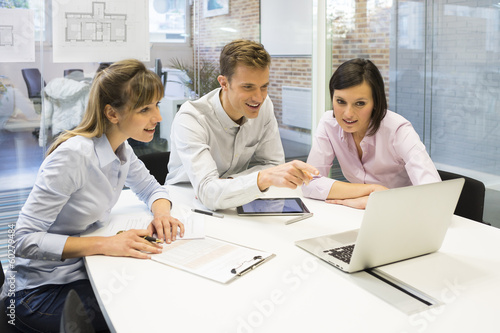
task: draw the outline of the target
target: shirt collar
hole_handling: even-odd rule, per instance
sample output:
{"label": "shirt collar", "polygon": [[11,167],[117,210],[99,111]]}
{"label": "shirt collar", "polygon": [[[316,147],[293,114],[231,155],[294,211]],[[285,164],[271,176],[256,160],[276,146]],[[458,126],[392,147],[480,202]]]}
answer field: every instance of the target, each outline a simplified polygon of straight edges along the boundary
{"label": "shirt collar", "polygon": [[220,98],[221,88],[218,88],[216,92],[211,99],[211,103],[215,111],[216,116],[226,132],[233,128],[242,126],[246,123],[248,119],[244,116],[241,125],[238,124],[231,119],[226,112],[222,106]]}
{"label": "shirt collar", "polygon": [[113,161],[118,160],[123,165],[127,160],[124,152],[125,148],[123,143],[119,146],[115,154],[112,149],[111,144],[104,133],[101,137],[97,137],[93,138],[95,146],[95,151],[100,164],[101,168],[106,166],[113,162]]}
{"label": "shirt collar", "polygon": [[[364,143],[373,146],[375,145],[376,138],[376,134],[372,135],[365,135],[365,136],[362,141]],[[339,139],[347,144],[349,144],[348,135],[349,133],[344,132],[344,131],[339,124]],[[352,138],[352,135],[349,136]]]}

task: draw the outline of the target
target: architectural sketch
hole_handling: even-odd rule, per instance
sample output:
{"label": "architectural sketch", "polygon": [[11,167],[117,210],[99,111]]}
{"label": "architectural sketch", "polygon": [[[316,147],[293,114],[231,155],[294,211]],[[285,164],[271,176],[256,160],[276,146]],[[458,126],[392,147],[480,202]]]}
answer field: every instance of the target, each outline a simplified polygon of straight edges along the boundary
{"label": "architectural sketch", "polygon": [[0,47],[5,46],[12,46],[14,45],[13,26],[11,25],[0,25]]}
{"label": "architectural sketch", "polygon": [[35,44],[34,19],[33,10],[29,9],[7,8],[0,8],[0,62],[31,62],[35,61]]}
{"label": "architectural sketch", "polygon": [[111,13],[106,12],[106,2],[92,2],[92,12],[86,13],[67,12],[65,15],[66,19],[66,41],[82,41],[105,42],[125,42],[127,39],[127,24],[127,14]]}
{"label": "architectural sketch", "polygon": [[126,58],[135,58],[142,61],[149,61],[149,54],[150,50],[149,39],[148,11],[149,0],[88,0],[82,1],[52,0],[53,40],[53,62],[112,62]]}

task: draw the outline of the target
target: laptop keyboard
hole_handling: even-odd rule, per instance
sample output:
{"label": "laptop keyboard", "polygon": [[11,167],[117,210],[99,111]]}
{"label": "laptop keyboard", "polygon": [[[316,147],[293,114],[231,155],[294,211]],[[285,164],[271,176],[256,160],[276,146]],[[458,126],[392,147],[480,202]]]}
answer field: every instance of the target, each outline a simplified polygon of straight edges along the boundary
{"label": "laptop keyboard", "polygon": [[350,263],[350,261],[353,251],[355,245],[354,244],[346,246],[332,249],[323,251],[324,252],[348,264]]}

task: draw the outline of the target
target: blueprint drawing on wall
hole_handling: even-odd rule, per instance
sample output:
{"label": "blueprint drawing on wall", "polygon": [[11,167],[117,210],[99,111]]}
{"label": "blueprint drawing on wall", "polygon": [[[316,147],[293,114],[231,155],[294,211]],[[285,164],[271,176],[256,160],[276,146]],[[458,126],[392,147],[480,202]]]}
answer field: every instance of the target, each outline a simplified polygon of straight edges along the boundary
{"label": "blueprint drawing on wall", "polygon": [[148,0],[119,0],[75,1],[53,0],[53,62],[112,62],[126,58],[135,58],[142,61],[149,61]]}
{"label": "blueprint drawing on wall", "polygon": [[0,8],[0,62],[35,62],[35,43],[33,11],[28,9],[10,9]]}

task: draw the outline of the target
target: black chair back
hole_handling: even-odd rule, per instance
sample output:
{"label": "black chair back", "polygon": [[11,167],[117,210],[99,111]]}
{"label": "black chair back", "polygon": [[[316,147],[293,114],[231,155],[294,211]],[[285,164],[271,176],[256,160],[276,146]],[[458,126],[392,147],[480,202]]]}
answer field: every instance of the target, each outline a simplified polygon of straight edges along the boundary
{"label": "black chair back", "polygon": [[84,73],[83,69],[65,69],[64,72],[64,77],[66,77],[71,74],[73,74],[74,77],[83,77],[83,73]]}
{"label": "black chair back", "polygon": [[41,74],[38,68],[22,68],[22,74],[27,86],[28,94],[29,99],[37,98],[41,98],[41,93],[42,89],[46,84],[44,80],[42,88],[42,79]]}
{"label": "black chair back", "polygon": [[157,153],[152,153],[139,156],[138,157],[145,165],[146,167],[161,185],[165,184],[165,180],[168,172],[168,164],[169,160],[170,152],[155,152]]}
{"label": "black chair back", "polygon": [[485,196],[485,186],[482,182],[475,179],[454,173],[440,170],[437,170],[442,180],[446,180],[460,178],[464,178],[465,182],[454,214],[460,216],[467,218],[483,223],[488,224],[483,221],[483,217]]}
{"label": "black chair back", "polygon": [[91,333],[95,332],[90,319],[79,296],[78,295],[75,290],[71,289],[66,297],[62,315],[61,319],[60,332],[63,333],[71,333],[75,332],[86,333]]}

